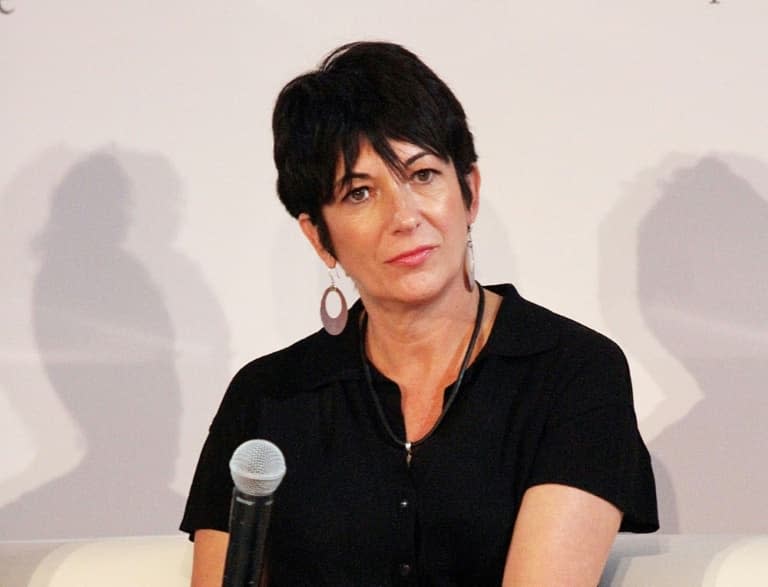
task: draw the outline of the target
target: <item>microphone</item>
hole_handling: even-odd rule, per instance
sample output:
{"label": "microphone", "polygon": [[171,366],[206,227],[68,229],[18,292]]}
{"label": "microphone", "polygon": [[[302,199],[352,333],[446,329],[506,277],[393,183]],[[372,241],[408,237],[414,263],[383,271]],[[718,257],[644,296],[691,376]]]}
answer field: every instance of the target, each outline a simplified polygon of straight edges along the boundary
{"label": "microphone", "polygon": [[273,501],[273,494],[281,482],[286,471],[285,461],[282,453],[273,443],[262,439],[255,439],[244,442],[234,451],[229,464],[234,485],[230,509],[229,526],[229,539],[222,587],[258,586],[262,568],[262,559]]}

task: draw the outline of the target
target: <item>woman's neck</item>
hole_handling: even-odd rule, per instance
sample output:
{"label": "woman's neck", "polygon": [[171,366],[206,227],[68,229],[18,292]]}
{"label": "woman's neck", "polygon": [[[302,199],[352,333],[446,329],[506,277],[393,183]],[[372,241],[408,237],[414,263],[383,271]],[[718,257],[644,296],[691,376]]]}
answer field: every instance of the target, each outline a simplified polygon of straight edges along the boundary
{"label": "woman's neck", "polygon": [[[475,358],[487,340],[502,298],[491,292],[485,292],[485,308],[478,306],[480,291],[475,289],[459,307],[452,305],[441,306],[433,305],[426,309],[422,308],[415,313],[397,313],[383,312],[376,304],[369,318],[365,341],[367,355],[382,373],[398,384],[401,395],[401,409],[405,426],[406,439],[413,442],[426,436],[439,419],[444,407],[444,390],[458,379],[465,356],[471,351],[467,364]],[[474,345],[470,343],[476,324],[479,328]]]}
{"label": "woman's neck", "polygon": [[[423,305],[402,307],[367,303],[368,323],[365,342],[367,355],[380,371],[401,385],[416,381],[449,384],[457,374],[477,317],[479,292],[477,287],[471,292],[465,291]],[[495,294],[486,291],[486,309],[483,324],[480,335],[474,354],[478,352],[488,333],[493,320],[487,321],[488,316],[494,316],[498,305]]]}

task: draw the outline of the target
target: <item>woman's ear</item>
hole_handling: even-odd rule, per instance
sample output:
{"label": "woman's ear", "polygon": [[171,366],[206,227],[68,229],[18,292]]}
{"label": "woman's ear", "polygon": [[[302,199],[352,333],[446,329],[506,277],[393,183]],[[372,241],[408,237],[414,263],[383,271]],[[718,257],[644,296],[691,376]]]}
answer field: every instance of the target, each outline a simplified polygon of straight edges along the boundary
{"label": "woman's ear", "polygon": [[479,198],[481,178],[478,166],[474,163],[469,172],[465,176],[466,183],[471,193],[471,200],[468,212],[468,225],[470,225],[474,222],[479,210]]}
{"label": "woman's ear", "polygon": [[321,242],[317,225],[313,222],[307,213],[301,213],[298,217],[298,222],[303,233],[312,246],[319,257],[325,263],[328,268],[334,268],[337,262],[334,256],[325,249]]}

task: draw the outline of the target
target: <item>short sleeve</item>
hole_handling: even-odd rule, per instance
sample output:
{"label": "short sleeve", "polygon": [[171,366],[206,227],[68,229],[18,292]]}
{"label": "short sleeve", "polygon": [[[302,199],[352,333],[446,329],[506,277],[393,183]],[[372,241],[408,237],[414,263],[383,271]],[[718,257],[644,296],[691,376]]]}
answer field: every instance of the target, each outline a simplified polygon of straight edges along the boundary
{"label": "short sleeve", "polygon": [[631,383],[627,362],[621,350],[605,338],[587,357],[568,380],[559,387],[537,452],[528,486],[550,483],[556,483],[580,488],[610,502],[624,513],[620,531],[651,532],[658,529],[658,520],[655,487],[649,454],[639,433],[633,404]]}
{"label": "short sleeve", "polygon": [[246,379],[241,371],[232,381],[212,422],[195,471],[180,529],[189,534],[190,540],[194,540],[194,532],[199,529],[211,529],[228,531],[230,506],[233,484],[229,468],[229,461],[235,449],[246,440],[244,421],[249,416],[253,416],[252,398],[248,397]]}

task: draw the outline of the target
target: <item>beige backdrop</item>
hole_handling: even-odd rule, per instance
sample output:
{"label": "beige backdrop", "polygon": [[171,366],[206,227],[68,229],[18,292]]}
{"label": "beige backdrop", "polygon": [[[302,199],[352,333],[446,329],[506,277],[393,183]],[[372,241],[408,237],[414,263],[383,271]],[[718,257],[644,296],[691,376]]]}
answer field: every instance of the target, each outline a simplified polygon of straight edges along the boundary
{"label": "beige backdrop", "polygon": [[449,82],[465,105],[476,137],[483,180],[481,212],[474,234],[481,281],[514,281],[526,296],[603,331],[625,347],[633,372],[640,425],[655,459],[665,532],[768,531],[768,470],[761,455],[766,441],[768,350],[768,63],[765,34],[768,8],[762,0],[696,0],[574,1],[316,2],[240,0],[223,4],[193,1],[2,0],[12,14],[0,16],[0,296],[0,538],[11,539],[174,532],[206,427],[233,371],[250,358],[280,347],[318,327],[317,306],[328,277],[275,197],[269,122],[275,94],[288,79],[316,64],[323,54],[342,42],[363,38],[396,40],[416,51]]}

